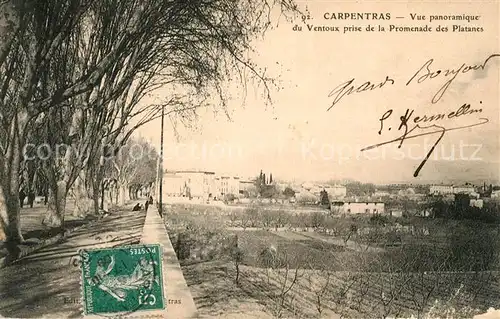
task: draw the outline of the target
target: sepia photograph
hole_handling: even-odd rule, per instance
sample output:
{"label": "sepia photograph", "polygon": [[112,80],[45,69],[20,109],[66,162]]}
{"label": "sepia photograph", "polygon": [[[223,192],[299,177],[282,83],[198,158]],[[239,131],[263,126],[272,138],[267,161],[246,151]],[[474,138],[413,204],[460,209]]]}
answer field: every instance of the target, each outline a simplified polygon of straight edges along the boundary
{"label": "sepia photograph", "polygon": [[500,2],[496,0],[362,0],[0,0],[0,318],[74,318],[375,319],[500,319]]}

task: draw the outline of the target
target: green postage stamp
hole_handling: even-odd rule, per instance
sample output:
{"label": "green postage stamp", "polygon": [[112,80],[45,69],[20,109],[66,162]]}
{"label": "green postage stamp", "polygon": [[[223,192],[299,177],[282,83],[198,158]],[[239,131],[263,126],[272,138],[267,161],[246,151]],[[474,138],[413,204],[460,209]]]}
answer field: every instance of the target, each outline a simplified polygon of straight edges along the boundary
{"label": "green postage stamp", "polygon": [[145,310],[160,310],[165,308],[163,288],[161,245],[137,245],[126,247],[80,250],[82,277],[82,294],[84,311],[85,315],[128,313]]}

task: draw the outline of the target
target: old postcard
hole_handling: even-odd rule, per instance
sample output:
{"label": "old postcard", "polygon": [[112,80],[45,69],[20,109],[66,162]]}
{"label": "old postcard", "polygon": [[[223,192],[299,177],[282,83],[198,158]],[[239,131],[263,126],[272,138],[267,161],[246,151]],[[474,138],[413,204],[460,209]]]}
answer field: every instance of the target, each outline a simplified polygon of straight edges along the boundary
{"label": "old postcard", "polygon": [[24,1],[0,1],[0,317],[12,318],[500,318],[500,2],[488,1],[206,0],[68,0]]}

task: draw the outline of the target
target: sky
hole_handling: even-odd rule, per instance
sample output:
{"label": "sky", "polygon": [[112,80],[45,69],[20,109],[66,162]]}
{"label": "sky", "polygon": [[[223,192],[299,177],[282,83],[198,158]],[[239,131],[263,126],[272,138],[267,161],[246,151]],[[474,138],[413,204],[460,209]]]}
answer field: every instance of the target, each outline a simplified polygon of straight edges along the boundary
{"label": "sky", "polygon": [[[244,106],[238,91],[229,106],[230,119],[209,109],[200,111],[195,129],[180,129],[181,140],[176,140],[170,123],[166,122],[164,168],[169,169],[198,169],[249,177],[256,176],[262,170],[284,180],[310,180],[349,179],[377,183],[405,182],[410,183],[430,183],[498,181],[500,176],[499,127],[499,57],[490,58],[483,70],[458,73],[439,100],[433,103],[433,97],[454,75],[445,76],[446,71],[482,64],[491,54],[500,53],[498,34],[499,5],[494,3],[475,5],[470,2],[440,4],[428,2],[384,2],[360,4],[334,1],[310,1],[298,3],[310,12],[309,26],[338,26],[341,32],[322,32],[308,31],[308,27],[300,21],[289,23],[283,21],[273,30],[254,42],[256,53],[251,57],[259,66],[267,68],[267,74],[278,77],[281,89],[271,91],[272,105],[266,105],[261,88],[249,88]],[[413,112],[407,123],[408,130],[415,129],[414,134],[477,124],[488,119],[486,124],[444,132],[431,157],[415,177],[415,171],[441,134],[431,134],[405,140],[399,149],[399,141],[367,152],[359,151],[364,147],[396,139],[404,135],[404,126],[398,130],[406,111]],[[397,26],[431,26],[434,30],[440,25],[450,27],[454,25],[483,27],[483,32],[391,32],[366,31],[366,27],[382,25],[387,29],[391,24]],[[323,15],[339,12],[363,12],[391,13],[391,20],[326,20]],[[352,85],[357,88],[367,81],[374,84],[386,83],[383,87],[345,95],[329,110],[341,87],[353,78]],[[141,128],[137,133],[156,145],[160,145],[160,123],[158,119]],[[470,22],[429,21],[430,15],[462,15],[480,16],[479,20]],[[446,114],[442,120],[431,122],[419,122],[420,126],[435,124],[440,128],[416,128],[415,117]],[[449,112],[455,112],[464,104],[482,112],[448,118]],[[343,33],[343,27],[358,26],[364,31]],[[410,13],[427,16],[424,21],[412,21]],[[425,78],[427,68],[433,72],[441,69],[442,73]],[[158,96],[168,98],[169,93],[159,90]],[[292,31],[294,24],[302,26],[302,31]],[[380,120],[389,110],[393,110],[384,122]],[[416,74],[411,83],[405,84]]]}

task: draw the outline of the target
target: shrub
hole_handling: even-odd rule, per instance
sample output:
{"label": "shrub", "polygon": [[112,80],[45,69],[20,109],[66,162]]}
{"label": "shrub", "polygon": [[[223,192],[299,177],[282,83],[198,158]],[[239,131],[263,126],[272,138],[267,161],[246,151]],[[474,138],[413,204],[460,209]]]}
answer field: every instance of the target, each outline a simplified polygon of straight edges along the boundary
{"label": "shrub", "polygon": [[398,246],[402,244],[402,239],[401,235],[395,232],[391,232],[387,234],[387,239],[386,244],[390,246]]}
{"label": "shrub", "polygon": [[324,227],[326,222],[326,216],[324,213],[320,212],[314,212],[314,213],[310,215],[310,220],[309,225],[314,228],[317,228]]}
{"label": "shrub", "polygon": [[226,203],[233,202],[236,198],[237,197],[233,194],[225,194],[223,200]]}
{"label": "shrub", "polygon": [[376,214],[370,217],[370,223],[376,225],[380,225],[384,226],[388,224],[389,222],[389,218],[386,216],[381,215],[377,214]]}
{"label": "shrub", "polygon": [[190,239],[188,235],[184,233],[179,233],[177,236],[175,251],[178,259],[181,260],[188,259],[190,255],[191,245]]}

